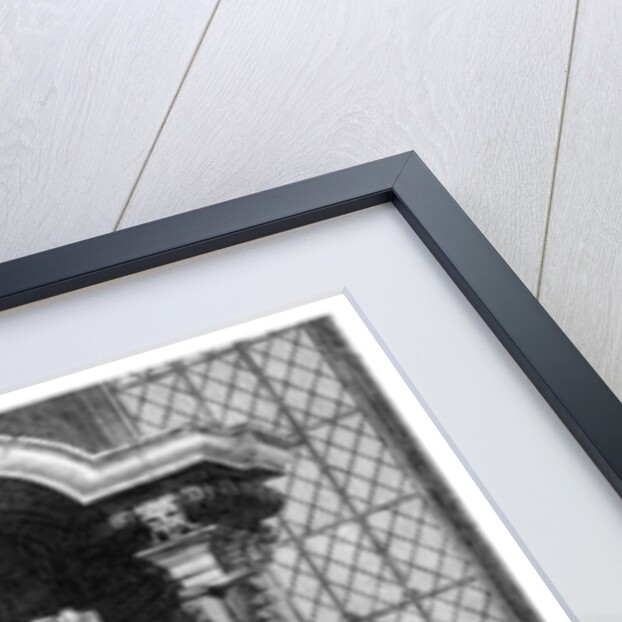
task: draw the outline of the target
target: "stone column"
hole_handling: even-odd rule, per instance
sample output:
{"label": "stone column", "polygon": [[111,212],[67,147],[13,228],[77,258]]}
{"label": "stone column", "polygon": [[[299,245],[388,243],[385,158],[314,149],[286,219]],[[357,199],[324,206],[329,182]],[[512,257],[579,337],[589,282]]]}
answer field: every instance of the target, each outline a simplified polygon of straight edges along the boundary
{"label": "stone column", "polygon": [[273,550],[277,537],[275,530],[264,522],[253,529],[237,529],[221,525],[211,534],[211,550],[221,566],[233,579],[225,594],[227,602],[238,618],[245,622],[290,622],[293,618],[284,598],[269,576],[268,567],[273,558]]}

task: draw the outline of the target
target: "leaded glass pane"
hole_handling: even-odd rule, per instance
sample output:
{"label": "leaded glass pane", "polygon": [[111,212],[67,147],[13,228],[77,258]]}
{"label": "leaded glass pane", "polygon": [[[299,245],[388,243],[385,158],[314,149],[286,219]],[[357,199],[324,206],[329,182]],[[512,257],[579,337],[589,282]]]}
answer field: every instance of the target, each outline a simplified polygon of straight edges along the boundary
{"label": "leaded glass pane", "polygon": [[327,319],[291,328],[217,352],[201,354],[111,383],[108,387],[142,436],[183,425],[221,429],[245,426],[277,437],[290,448],[294,461],[287,475],[272,484],[286,494],[287,504],[279,520],[280,537],[271,573],[286,595],[299,622],[513,622],[517,620],[450,518],[440,510],[427,481],[405,458],[403,444],[391,437],[355,377],[344,367],[340,352],[331,351],[330,340],[318,342],[318,334],[335,330]]}

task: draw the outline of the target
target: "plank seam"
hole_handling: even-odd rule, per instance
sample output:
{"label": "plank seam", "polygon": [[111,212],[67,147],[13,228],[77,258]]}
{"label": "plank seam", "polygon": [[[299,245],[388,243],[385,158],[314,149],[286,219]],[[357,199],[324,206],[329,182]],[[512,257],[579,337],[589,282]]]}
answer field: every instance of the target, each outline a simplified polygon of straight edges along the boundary
{"label": "plank seam", "polygon": [[114,225],[113,232],[118,230],[125,215],[139,183],[154,151],[158,141],[187,78],[209,29],[220,6],[221,0],[217,0],[195,47],[188,63],[183,73],[179,84],[168,107],[164,116],[137,176],[133,184],[126,201]]}
{"label": "plank seam", "polygon": [[535,297],[540,300],[543,273],[551,218],[551,214],[557,175],[562,135],[566,111],[571,68],[575,43],[580,1],[576,0],[569,50],[562,100],[555,150],[550,189],[548,198],[544,224],[539,266],[535,288]]}

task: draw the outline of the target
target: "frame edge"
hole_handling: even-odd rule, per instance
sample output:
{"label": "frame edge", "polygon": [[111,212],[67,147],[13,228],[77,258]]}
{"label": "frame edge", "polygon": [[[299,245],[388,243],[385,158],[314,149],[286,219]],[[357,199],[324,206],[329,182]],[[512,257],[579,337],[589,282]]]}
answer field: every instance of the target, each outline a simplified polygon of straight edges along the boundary
{"label": "frame edge", "polygon": [[19,258],[0,264],[0,311],[71,291],[230,246],[390,201],[394,182],[413,152],[407,152],[238,198]]}
{"label": "frame edge", "polygon": [[622,457],[618,442],[622,437],[622,404],[520,279],[417,155],[413,152],[396,180],[393,189],[393,202],[398,210],[554,411],[618,494],[622,497]]}

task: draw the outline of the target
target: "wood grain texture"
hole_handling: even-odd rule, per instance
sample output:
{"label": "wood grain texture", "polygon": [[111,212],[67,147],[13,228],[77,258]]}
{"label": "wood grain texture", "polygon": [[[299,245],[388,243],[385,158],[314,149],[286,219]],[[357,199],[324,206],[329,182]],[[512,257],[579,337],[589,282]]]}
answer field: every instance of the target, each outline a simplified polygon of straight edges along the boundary
{"label": "wood grain texture", "polygon": [[531,288],[537,277],[574,10],[573,0],[514,2],[395,1],[361,0],[304,2],[223,0],[123,219],[123,227],[414,148]]}
{"label": "wood grain texture", "polygon": [[600,2],[582,2],[579,11],[567,100],[543,271],[540,297],[543,304],[616,394],[622,399],[622,128],[620,122],[620,111],[622,106],[622,48],[619,41],[622,28],[622,5],[614,0]]}
{"label": "wood grain texture", "polygon": [[116,222],[209,19],[216,0],[184,0],[180,4],[158,0],[130,0],[126,2],[98,2],[94,0],[42,2],[11,0],[0,3],[0,261],[112,230]]}

